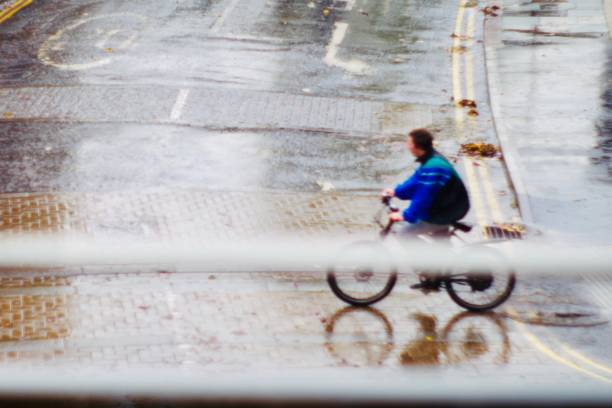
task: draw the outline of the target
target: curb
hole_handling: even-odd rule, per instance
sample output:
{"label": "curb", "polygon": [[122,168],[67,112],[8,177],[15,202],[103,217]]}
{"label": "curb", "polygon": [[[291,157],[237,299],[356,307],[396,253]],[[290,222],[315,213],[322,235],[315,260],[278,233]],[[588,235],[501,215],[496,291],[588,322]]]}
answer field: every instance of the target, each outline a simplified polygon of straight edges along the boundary
{"label": "curb", "polygon": [[507,170],[509,183],[515,194],[519,212],[524,224],[534,224],[534,219],[531,204],[529,200],[529,196],[522,177],[522,169],[518,160],[518,152],[511,140],[510,134],[510,130],[504,122],[501,112],[501,108],[496,98],[494,99],[492,90],[496,90],[499,78],[496,59],[496,48],[501,42],[500,36],[501,30],[501,24],[503,16],[503,1],[499,1],[502,5],[501,12],[498,17],[485,17],[484,21],[483,38],[483,45],[484,51],[488,101],[492,111],[492,116],[493,126],[497,135],[503,155],[504,163]]}
{"label": "curb", "polygon": [[1,24],[8,20],[12,17],[18,12],[25,7],[31,4],[34,0],[17,0],[11,5],[1,11],[0,12],[0,24]]}

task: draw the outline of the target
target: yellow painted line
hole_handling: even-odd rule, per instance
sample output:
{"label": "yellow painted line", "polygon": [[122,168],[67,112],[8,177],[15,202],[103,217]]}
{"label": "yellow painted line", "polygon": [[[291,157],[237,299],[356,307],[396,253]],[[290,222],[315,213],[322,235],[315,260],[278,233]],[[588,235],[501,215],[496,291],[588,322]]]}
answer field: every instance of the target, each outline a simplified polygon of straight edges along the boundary
{"label": "yellow painted line", "polygon": [[[471,200],[474,204],[474,209],[475,207],[477,221],[481,228],[486,224],[486,210],[482,198],[478,180],[474,168],[474,163],[472,159],[464,157],[463,160],[465,170],[468,183],[468,189],[470,192]],[[482,232],[485,239],[489,238],[483,227]]]}
{"label": "yellow painted line", "polygon": [[599,370],[607,373],[612,374],[612,368],[606,365],[597,362],[591,359],[580,353],[568,345],[562,343],[562,347],[564,351],[571,355],[575,358]]}
{"label": "yellow painted line", "polygon": [[473,44],[473,39],[475,31],[475,14],[474,9],[470,9],[469,14],[467,26],[467,36],[469,37],[467,49],[465,55],[465,62],[466,66],[465,70],[466,86],[467,99],[475,100],[474,81],[473,58],[472,48]]}
{"label": "yellow painted line", "polygon": [[499,223],[503,223],[503,214],[497,198],[495,194],[492,186],[491,179],[486,162],[482,160],[479,164],[478,171],[483,181],[485,195],[493,216],[493,221]]}
{"label": "yellow painted line", "polygon": [[[467,99],[475,100],[474,73],[474,55],[472,51],[476,29],[476,13],[472,7],[468,12],[467,23],[467,30],[466,34],[468,38],[466,45],[465,60],[465,78]],[[483,184],[485,196],[489,209],[493,216],[493,221],[500,223],[503,221],[503,214],[497,198],[493,190],[493,186],[486,162],[482,161],[478,165],[478,178],[475,173],[473,162],[467,167],[468,177],[472,177],[475,179],[480,178]],[[474,181],[471,188],[478,188],[478,182]],[[459,44],[460,38],[456,36],[454,43]],[[482,213],[484,213],[484,204],[480,203]],[[475,191],[475,196],[480,196],[480,191]],[[477,204],[480,198],[476,198],[475,203]],[[479,223],[482,225],[487,221],[485,220]],[[461,36],[460,31],[456,35]],[[478,218],[484,218],[484,214],[483,215]],[[461,10],[466,10],[462,6]]]}
{"label": "yellow painted line", "polygon": [[15,15],[19,11],[33,2],[33,0],[22,0],[15,3],[11,6],[1,12],[0,13],[0,24],[3,23]]}
{"label": "yellow painted line", "polygon": [[[523,323],[517,320],[513,320],[526,339],[539,351],[553,360],[580,373],[599,381],[612,384],[612,380],[590,371],[584,368],[561,356],[547,346],[538,338],[529,331]],[[515,314],[511,309],[510,312]]]}

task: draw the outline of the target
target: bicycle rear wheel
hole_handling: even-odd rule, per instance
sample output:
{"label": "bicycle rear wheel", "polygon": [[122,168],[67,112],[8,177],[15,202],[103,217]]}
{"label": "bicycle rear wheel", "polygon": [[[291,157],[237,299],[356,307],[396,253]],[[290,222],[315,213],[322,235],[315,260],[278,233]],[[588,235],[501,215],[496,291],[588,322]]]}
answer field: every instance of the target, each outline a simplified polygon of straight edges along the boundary
{"label": "bicycle rear wheel", "polygon": [[461,266],[453,270],[451,274],[446,278],[445,284],[448,294],[455,303],[468,310],[478,312],[492,310],[506,301],[510,296],[516,284],[516,277],[508,262],[501,253],[491,248],[482,247],[465,254],[464,261]]}
{"label": "bicycle rear wheel", "polygon": [[345,302],[354,306],[366,306],[371,305],[383,299],[391,292],[397,281],[397,272],[390,255],[386,248],[379,241],[358,241],[343,249],[330,267],[327,274],[327,281],[332,291],[337,297]]}

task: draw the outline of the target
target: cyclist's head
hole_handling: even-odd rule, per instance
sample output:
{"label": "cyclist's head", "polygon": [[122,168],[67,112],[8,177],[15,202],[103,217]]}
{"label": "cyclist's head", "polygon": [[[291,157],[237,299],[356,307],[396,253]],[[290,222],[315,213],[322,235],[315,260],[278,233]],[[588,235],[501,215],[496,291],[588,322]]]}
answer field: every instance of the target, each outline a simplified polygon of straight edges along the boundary
{"label": "cyclist's head", "polygon": [[408,150],[417,158],[426,155],[430,154],[433,150],[433,137],[429,131],[423,128],[419,128],[411,131],[408,136],[407,145]]}

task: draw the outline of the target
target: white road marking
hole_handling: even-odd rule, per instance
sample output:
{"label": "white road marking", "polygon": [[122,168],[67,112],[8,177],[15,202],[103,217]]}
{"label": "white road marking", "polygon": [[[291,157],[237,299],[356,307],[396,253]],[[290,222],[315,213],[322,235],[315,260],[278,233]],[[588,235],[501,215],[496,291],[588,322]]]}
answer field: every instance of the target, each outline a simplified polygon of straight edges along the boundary
{"label": "white road marking", "polygon": [[[100,58],[91,62],[70,64],[62,63],[57,61],[50,55],[50,51],[62,51],[65,47],[66,43],[64,38],[70,38],[70,32],[92,21],[109,18],[124,17],[131,17],[141,21],[147,21],[146,17],[132,13],[117,13],[113,14],[108,14],[82,19],[58,31],[47,38],[39,49],[37,55],[38,59],[44,64],[63,70],[81,70],[94,68],[108,64],[113,61],[111,57]],[[127,29],[117,29],[107,31],[105,35],[91,46],[102,49],[111,37]],[[117,47],[119,49],[125,49],[132,45],[137,37],[135,32]],[[104,31],[97,30],[97,33],[101,35]]]}
{"label": "white road marking", "polygon": [[170,119],[172,121],[176,121],[181,118],[182,111],[186,103],[189,93],[189,89],[181,89],[178,94],[176,101],[171,112]]}
{"label": "white road marking", "polygon": [[217,33],[220,29],[233,10],[235,9],[239,1],[240,0],[233,0],[229,5],[223,12],[219,17],[211,28],[210,31],[212,33]]}
{"label": "white road marking", "polygon": [[324,58],[324,61],[327,65],[341,68],[351,73],[361,75],[366,73],[369,68],[367,64],[362,61],[352,59],[348,61],[344,61],[337,58],[338,47],[344,39],[348,28],[348,24],[344,22],[336,22],[332,37],[327,47],[327,52]]}

